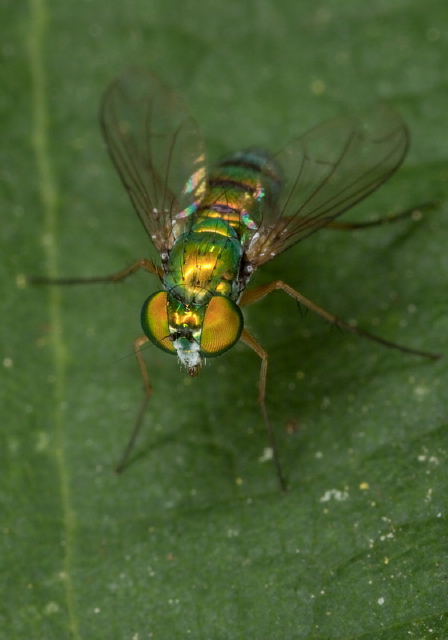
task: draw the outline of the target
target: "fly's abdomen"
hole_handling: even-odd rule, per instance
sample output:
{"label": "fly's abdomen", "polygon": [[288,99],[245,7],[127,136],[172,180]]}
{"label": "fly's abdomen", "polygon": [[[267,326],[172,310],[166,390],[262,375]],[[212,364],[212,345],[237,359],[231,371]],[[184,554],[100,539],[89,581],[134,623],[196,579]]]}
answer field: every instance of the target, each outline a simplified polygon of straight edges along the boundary
{"label": "fly's abdomen", "polygon": [[219,163],[209,174],[206,192],[197,211],[199,217],[219,218],[226,221],[237,233],[242,240],[249,234],[254,233],[258,228],[262,220],[266,208],[271,209],[275,207],[281,185],[281,173],[272,156],[261,150],[248,150],[233,154]]}

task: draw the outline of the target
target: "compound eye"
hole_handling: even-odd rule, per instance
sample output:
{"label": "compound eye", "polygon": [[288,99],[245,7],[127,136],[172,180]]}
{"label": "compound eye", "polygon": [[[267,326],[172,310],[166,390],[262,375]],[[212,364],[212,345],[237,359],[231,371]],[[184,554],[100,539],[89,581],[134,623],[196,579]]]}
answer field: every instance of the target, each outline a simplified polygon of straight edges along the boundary
{"label": "compound eye", "polygon": [[176,350],[171,340],[169,339],[170,333],[168,325],[167,304],[167,295],[165,291],[160,291],[149,296],[143,305],[141,313],[141,324],[145,334],[156,346],[165,351],[172,354],[176,354]]}
{"label": "compound eye", "polygon": [[243,328],[244,322],[241,311],[237,305],[230,299],[222,296],[214,296],[211,299],[206,310],[203,325],[201,336],[201,354],[206,357],[212,357],[219,356],[233,346],[239,339]]}

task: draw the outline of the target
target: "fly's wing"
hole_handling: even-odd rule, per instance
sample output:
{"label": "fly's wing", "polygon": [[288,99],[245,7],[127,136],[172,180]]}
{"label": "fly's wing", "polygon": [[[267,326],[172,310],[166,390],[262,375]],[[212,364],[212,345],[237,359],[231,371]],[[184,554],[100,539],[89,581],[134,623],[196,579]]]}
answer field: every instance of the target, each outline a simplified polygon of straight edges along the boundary
{"label": "fly's wing", "polygon": [[290,144],[275,157],[285,176],[281,195],[277,207],[268,209],[264,212],[263,221],[248,247],[247,257],[254,266],[258,267],[288,248],[324,226],[372,192],[391,176],[401,163],[407,152],[409,139],[407,127],[399,114],[386,105],[378,104],[362,120],[352,116],[344,116],[333,119],[314,128]]}
{"label": "fly's wing", "polygon": [[108,87],[102,100],[100,118],[104,138],[110,155],[141,221],[159,253],[170,249],[174,241],[173,227],[182,230],[187,216],[194,212],[196,203],[201,197],[205,187],[205,162],[202,139],[196,124],[177,94],[165,86],[153,73],[130,67]]}

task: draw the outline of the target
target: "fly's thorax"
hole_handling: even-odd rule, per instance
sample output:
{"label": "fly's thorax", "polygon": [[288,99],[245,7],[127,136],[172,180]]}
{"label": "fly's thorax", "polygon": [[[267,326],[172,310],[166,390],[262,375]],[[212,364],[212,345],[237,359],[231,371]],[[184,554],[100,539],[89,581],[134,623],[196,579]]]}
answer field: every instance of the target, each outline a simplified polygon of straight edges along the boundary
{"label": "fly's thorax", "polygon": [[[206,305],[213,295],[220,295],[236,299],[238,290],[237,280],[239,272],[243,249],[236,234],[224,221],[207,219],[200,219],[191,230],[179,237],[174,244],[165,266],[165,275],[163,280],[164,288],[186,305]],[[222,225],[227,234],[220,233]]]}
{"label": "fly's thorax", "polygon": [[164,290],[151,295],[144,303],[141,314],[142,328],[149,339],[162,350],[178,356],[181,363],[191,375],[197,375],[205,358],[221,355],[235,344],[241,335],[244,323],[241,311],[235,302],[227,297],[218,295],[212,296],[208,303],[203,305],[187,304]]}

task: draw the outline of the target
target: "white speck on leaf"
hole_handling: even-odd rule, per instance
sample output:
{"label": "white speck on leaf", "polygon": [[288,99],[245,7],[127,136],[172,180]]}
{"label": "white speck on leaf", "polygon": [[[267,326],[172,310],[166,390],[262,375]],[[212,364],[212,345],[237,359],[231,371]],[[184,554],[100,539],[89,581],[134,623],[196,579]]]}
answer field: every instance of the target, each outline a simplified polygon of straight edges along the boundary
{"label": "white speck on leaf", "polygon": [[327,502],[333,499],[337,501],[344,501],[348,499],[349,495],[348,491],[342,491],[334,489],[330,489],[332,490],[327,490],[324,494],[320,499],[320,502]]}

